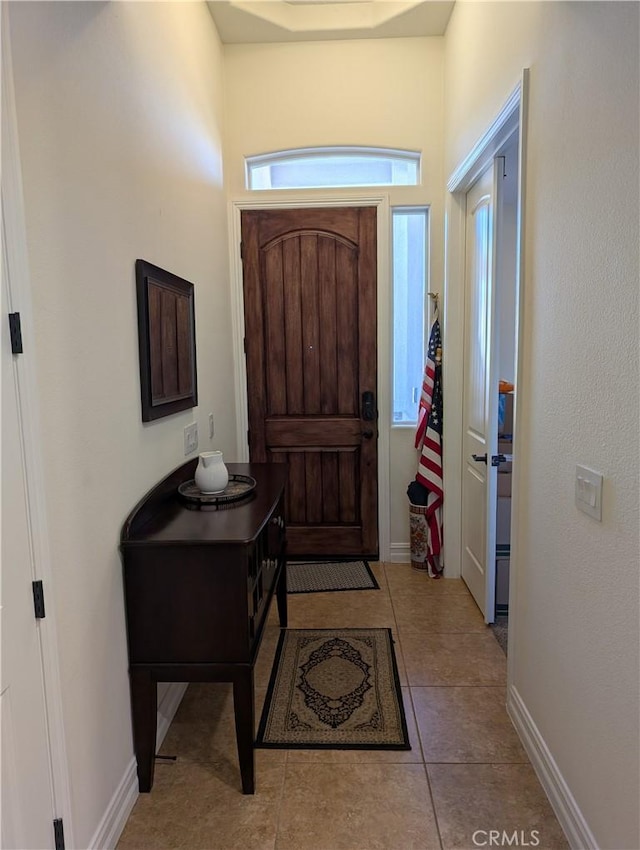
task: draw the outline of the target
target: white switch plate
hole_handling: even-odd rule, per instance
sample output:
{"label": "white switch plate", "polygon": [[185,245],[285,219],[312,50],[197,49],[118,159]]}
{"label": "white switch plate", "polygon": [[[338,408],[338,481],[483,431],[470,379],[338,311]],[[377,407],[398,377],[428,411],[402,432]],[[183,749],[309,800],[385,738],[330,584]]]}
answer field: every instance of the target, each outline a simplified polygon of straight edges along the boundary
{"label": "white switch plate", "polygon": [[187,455],[198,449],[198,430],[197,423],[195,422],[184,428],[184,454]]}
{"label": "white switch plate", "polygon": [[214,418],[213,413],[209,413],[208,417],[209,427],[209,439],[213,438],[214,434]]}
{"label": "white switch plate", "polygon": [[586,467],[576,465],[575,494],[575,501],[577,508],[598,521],[602,521],[602,497],[603,475]]}

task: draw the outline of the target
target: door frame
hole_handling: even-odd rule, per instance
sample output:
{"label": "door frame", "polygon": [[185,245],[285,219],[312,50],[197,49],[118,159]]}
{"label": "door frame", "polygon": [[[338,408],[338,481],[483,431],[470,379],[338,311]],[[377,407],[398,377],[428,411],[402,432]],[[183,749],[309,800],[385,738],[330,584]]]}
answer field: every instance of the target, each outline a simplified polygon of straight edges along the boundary
{"label": "door frame", "polygon": [[377,316],[378,428],[378,529],[379,560],[390,561],[390,425],[388,412],[391,408],[391,323],[379,320],[382,315],[392,316],[389,237],[390,217],[390,202],[388,194],[341,197],[324,195],[309,197],[272,197],[261,200],[232,200],[229,207],[230,269],[235,398],[237,430],[237,460],[246,463],[249,459],[247,435],[248,423],[247,389],[244,347],[244,316],[243,269],[240,253],[241,231],[241,211],[246,210],[275,210],[323,207],[353,207],[374,206],[377,211]]}
{"label": "door frame", "polygon": [[[41,652],[54,809],[54,817],[63,819],[65,842],[68,847],[75,846],[68,765],[63,715],[63,705],[49,536],[46,516],[45,485],[37,381],[34,353],[32,349],[17,360],[17,376],[20,393],[20,416],[25,458],[25,477],[33,561],[37,577],[41,579],[46,589],[46,617],[38,622]],[[36,339],[33,318],[22,180],[8,10],[8,4],[3,3],[1,18],[2,160],[6,167],[2,169],[2,203],[1,218],[9,271],[8,287],[12,304],[3,304],[0,319],[6,321],[5,312],[19,310],[23,337],[27,341]]]}
{"label": "door frame", "polygon": [[[445,247],[446,265],[444,289],[444,341],[447,366],[443,373],[444,419],[449,423],[444,448],[444,530],[448,577],[460,576],[462,559],[462,528],[463,412],[463,370],[464,318],[465,232],[466,192],[516,130],[519,134],[518,194],[516,240],[516,348],[515,379],[517,388],[523,386],[523,341],[520,330],[523,326],[524,310],[524,238],[526,131],[529,85],[529,69],[525,68],[499,113],[467,155],[453,171],[447,183],[445,223]],[[515,463],[513,475],[510,567],[510,611],[514,610],[517,590],[519,490],[520,464]],[[514,457],[518,456],[521,440],[517,423],[523,414],[523,393],[516,391],[514,415]],[[514,657],[512,639],[514,630],[510,629],[509,671]]]}

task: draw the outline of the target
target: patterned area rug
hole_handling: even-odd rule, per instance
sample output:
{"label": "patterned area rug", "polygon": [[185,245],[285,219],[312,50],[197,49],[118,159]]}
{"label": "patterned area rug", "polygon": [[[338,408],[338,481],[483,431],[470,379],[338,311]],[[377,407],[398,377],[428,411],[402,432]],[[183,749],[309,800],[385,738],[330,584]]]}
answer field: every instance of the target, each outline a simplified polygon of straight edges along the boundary
{"label": "patterned area rug", "polygon": [[357,561],[319,562],[301,562],[291,561],[287,563],[287,593],[304,593],[328,591],[339,591],[373,589],[380,588],[367,562],[363,560]]}
{"label": "patterned area rug", "polygon": [[394,650],[391,629],[289,629],[282,632],[275,659],[255,747],[295,749],[379,749],[402,750],[410,749]]}

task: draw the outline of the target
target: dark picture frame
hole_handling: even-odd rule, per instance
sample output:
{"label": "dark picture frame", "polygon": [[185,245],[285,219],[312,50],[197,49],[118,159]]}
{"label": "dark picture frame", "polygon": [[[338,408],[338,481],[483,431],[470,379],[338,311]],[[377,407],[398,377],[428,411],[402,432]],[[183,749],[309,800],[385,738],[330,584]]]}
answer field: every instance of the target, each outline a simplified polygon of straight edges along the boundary
{"label": "dark picture frame", "polygon": [[138,259],[135,264],[137,297],[142,420],[146,422],[197,406],[197,387],[194,288],[193,284],[142,259]]}

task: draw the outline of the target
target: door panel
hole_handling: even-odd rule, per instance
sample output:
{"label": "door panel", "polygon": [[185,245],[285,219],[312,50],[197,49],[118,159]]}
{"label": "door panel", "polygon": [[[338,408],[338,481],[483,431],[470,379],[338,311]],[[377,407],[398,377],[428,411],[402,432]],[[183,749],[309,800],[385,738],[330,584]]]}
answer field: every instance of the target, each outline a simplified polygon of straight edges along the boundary
{"label": "door panel", "polygon": [[39,627],[34,615],[32,584],[35,574],[26,472],[26,462],[20,404],[20,386],[16,358],[29,355],[12,355],[5,306],[10,303],[9,280],[5,244],[3,237],[3,268],[5,285],[0,338],[2,350],[2,574],[0,607],[1,661],[0,696],[2,772],[0,808],[1,813],[0,847],[4,850],[26,850],[52,847],[54,810],[51,768]]}
{"label": "door panel", "polygon": [[[494,178],[492,165],[481,176],[467,194],[466,231],[464,396],[463,418],[464,446],[462,492],[462,576],[487,621],[492,621],[494,613],[493,598],[495,590],[495,485],[490,474],[491,450],[495,442],[491,438],[492,419],[489,405],[491,397],[491,306],[492,302]],[[486,462],[472,459],[474,454],[485,458]]]}
{"label": "door panel", "polygon": [[309,556],[377,555],[377,424],[361,420],[360,402],[363,391],[376,392],[376,211],[372,208],[243,211],[242,226],[250,458],[254,461],[287,462],[290,470],[287,503],[289,554]]}
{"label": "door panel", "polygon": [[486,511],[479,508],[484,504],[486,492],[486,476],[480,472],[470,463],[467,471],[466,484],[464,494],[464,507],[463,512],[464,524],[463,528],[466,556],[471,562],[468,566],[475,568],[482,582],[482,589],[484,593],[485,561],[484,553],[486,549]]}

